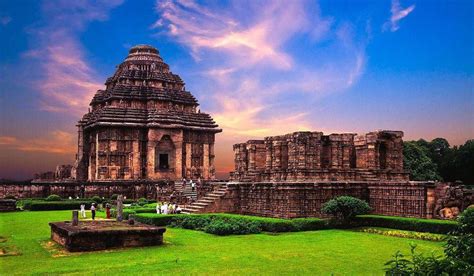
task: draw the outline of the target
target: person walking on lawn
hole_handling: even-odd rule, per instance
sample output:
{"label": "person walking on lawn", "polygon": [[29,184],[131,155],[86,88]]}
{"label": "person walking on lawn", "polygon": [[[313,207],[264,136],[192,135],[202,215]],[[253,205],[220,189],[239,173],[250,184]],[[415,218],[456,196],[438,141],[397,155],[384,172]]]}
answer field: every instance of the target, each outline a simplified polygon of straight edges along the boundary
{"label": "person walking on lawn", "polygon": [[95,203],[92,203],[91,208],[92,220],[95,220],[96,210]]}

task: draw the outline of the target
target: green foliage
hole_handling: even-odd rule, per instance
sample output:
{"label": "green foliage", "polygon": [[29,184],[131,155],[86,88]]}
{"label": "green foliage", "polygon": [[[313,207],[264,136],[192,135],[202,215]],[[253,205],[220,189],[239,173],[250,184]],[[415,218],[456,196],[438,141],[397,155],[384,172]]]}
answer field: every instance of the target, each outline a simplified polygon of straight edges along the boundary
{"label": "green foliage", "polygon": [[420,232],[428,232],[438,234],[447,234],[455,230],[458,225],[458,223],[454,221],[443,220],[410,218],[396,217],[373,215],[361,215],[363,216],[358,216],[355,220],[356,225],[360,226],[373,227],[379,227],[403,230],[415,231]]}
{"label": "green foliage", "polygon": [[61,210],[71,210],[80,209],[80,204],[86,204],[86,208],[90,208],[92,201],[54,201],[32,200],[24,200],[21,205],[23,209],[33,211],[38,211]]}
{"label": "green foliage", "polygon": [[367,214],[370,210],[369,205],[364,201],[357,198],[352,197],[348,196],[341,196],[330,200],[323,205],[321,211],[326,214],[331,215],[335,217],[344,221],[347,221],[353,218],[357,215]]}
{"label": "green foliage", "polygon": [[44,200],[49,201],[60,201],[61,199],[61,197],[57,195],[51,194],[53,195],[50,195]]}
{"label": "green foliage", "polygon": [[451,232],[446,240],[445,251],[446,258],[437,257],[433,255],[428,257],[416,252],[416,245],[411,245],[411,258],[407,258],[398,251],[390,261],[385,264],[387,266],[386,271],[386,275],[471,275],[474,270],[474,209],[467,209],[458,217],[458,226],[455,231]]}
{"label": "green foliage", "polygon": [[226,218],[228,219],[217,220],[213,220],[207,225],[203,229],[204,232],[217,235],[248,234],[253,234],[262,232],[259,225],[256,221],[246,221],[234,218]]}
{"label": "green foliage", "polygon": [[448,259],[455,260],[458,262],[460,266],[469,267],[469,265],[474,270],[474,209],[470,208],[464,211],[457,219],[459,224],[458,228],[452,234],[448,239],[445,248],[445,252]]}
{"label": "green foliage", "polygon": [[[123,217],[124,219],[128,219],[130,214],[152,213],[156,213],[156,209],[152,208],[144,208],[141,207],[137,208],[127,208],[123,209]],[[111,215],[112,217],[116,217],[117,213],[116,214],[116,209],[112,209],[111,211]]]}
{"label": "green foliage", "polygon": [[[403,155],[404,153],[404,166],[410,173],[410,179],[413,180],[423,181],[426,180],[441,180],[441,176],[439,174],[437,165],[433,162],[429,156],[429,149],[423,145],[420,141],[407,141],[409,142],[404,142]],[[427,141],[422,140],[421,141],[425,142]]]}
{"label": "green foliage", "polygon": [[137,202],[139,204],[137,205],[143,206],[148,203],[147,199],[145,198],[139,198]]}
{"label": "green foliage", "polygon": [[182,228],[205,231],[209,233],[223,235],[224,232],[226,235],[233,234],[244,234],[264,232],[285,232],[308,231],[314,230],[329,229],[330,227],[326,220],[314,218],[304,218],[288,220],[284,219],[268,218],[228,214],[220,214],[172,215],[146,214],[140,214],[135,217],[139,221],[148,224],[160,226],[169,225]]}
{"label": "green foliage", "polygon": [[429,142],[421,139],[417,141],[408,141],[404,142],[404,165],[411,173],[411,180],[442,180],[452,182],[460,180],[467,185],[474,185],[474,154],[474,140],[467,140],[464,145],[451,147],[446,139],[442,138],[437,138]]}
{"label": "green foliage", "polygon": [[118,196],[117,194],[112,194],[110,198],[112,200],[117,200]]}
{"label": "green foliage", "polygon": [[94,196],[90,199],[97,204],[99,204],[103,202],[105,200],[98,196]]}

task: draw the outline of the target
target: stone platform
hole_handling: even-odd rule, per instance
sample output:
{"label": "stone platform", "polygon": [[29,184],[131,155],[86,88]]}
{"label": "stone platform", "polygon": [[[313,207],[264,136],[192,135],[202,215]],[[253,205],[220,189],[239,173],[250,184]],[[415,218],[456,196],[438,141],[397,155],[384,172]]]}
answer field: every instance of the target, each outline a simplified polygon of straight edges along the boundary
{"label": "stone platform", "polygon": [[102,250],[112,248],[149,246],[160,245],[163,243],[163,234],[167,228],[153,226],[137,223],[130,225],[126,222],[108,221],[81,221],[77,226],[73,226],[71,221],[65,222],[52,222],[48,224],[51,226],[51,239],[63,246],[69,251],[73,252],[82,251],[89,251]]}

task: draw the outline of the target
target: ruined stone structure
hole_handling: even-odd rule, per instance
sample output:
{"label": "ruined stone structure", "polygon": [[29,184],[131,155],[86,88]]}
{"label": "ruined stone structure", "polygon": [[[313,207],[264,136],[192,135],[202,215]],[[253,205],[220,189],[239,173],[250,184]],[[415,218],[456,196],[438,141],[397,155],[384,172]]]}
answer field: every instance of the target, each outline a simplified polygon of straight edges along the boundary
{"label": "ruined stone structure", "polygon": [[409,174],[403,170],[403,131],[375,131],[360,136],[350,133],[325,135],[321,132],[297,132],[280,136],[267,137],[263,140],[251,140],[245,143],[234,145],[235,163],[235,171],[231,173],[231,179],[235,181],[312,181],[316,180],[333,181],[343,180],[348,181],[393,181],[408,180]]}
{"label": "ruined stone structure", "polygon": [[193,178],[213,179],[215,174],[214,163],[214,140],[215,134],[222,131],[209,115],[199,111],[199,104],[193,95],[185,89],[185,84],[178,75],[172,73],[168,65],[164,62],[156,48],[145,45],[139,45],[131,48],[125,61],[118,66],[114,75],[105,81],[106,89],[97,91],[90,104],[91,110],[78,122],[78,148],[77,159],[73,169],[73,178],[79,181],[137,180],[144,179],[149,180]]}

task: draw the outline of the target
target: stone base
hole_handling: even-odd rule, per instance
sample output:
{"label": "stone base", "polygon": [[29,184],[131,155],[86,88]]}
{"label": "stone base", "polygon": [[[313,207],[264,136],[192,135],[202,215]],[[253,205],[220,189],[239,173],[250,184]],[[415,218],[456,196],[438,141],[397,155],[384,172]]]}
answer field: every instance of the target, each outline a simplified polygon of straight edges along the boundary
{"label": "stone base", "polygon": [[53,222],[48,224],[51,226],[51,239],[64,247],[70,252],[102,250],[111,248],[134,247],[161,245],[163,242],[163,234],[167,228],[153,226],[137,223],[130,225],[126,222],[106,221],[95,221],[79,222],[78,226],[73,226],[71,222],[65,222]]}
{"label": "stone base", "polygon": [[12,199],[0,199],[0,212],[16,211],[16,201]]}

